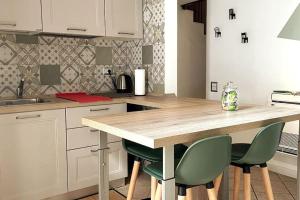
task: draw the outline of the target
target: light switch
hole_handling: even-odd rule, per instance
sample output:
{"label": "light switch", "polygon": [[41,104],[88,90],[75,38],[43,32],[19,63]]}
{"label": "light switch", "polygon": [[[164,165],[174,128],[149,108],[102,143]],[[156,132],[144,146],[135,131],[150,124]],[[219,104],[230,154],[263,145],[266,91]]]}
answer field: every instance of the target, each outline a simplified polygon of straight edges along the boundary
{"label": "light switch", "polygon": [[211,92],[218,92],[218,82],[211,82]]}

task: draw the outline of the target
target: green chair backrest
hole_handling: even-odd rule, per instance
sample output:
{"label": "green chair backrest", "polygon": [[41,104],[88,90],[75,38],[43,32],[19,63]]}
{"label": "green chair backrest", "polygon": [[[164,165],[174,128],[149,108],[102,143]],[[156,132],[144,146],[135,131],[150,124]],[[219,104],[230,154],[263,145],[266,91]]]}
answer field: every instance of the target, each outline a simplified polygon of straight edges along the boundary
{"label": "green chair backrest", "polygon": [[278,122],[272,124],[265,127],[257,134],[247,152],[238,162],[238,163],[251,164],[251,165],[256,164],[263,164],[270,160],[274,155],[276,152],[279,145],[282,133],[285,123],[283,122]]}
{"label": "green chair backrest", "polygon": [[185,153],[177,166],[175,171],[176,183],[188,185],[197,185],[206,184],[212,181],[223,172],[226,167],[229,166],[231,159],[231,137],[227,135],[217,136],[203,139],[198,141],[191,145]]}

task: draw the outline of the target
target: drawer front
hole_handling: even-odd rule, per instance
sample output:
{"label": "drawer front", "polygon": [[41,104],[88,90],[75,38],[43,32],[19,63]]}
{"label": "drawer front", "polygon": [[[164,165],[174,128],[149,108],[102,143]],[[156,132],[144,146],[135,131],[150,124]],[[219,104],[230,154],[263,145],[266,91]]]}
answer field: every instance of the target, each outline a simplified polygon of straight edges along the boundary
{"label": "drawer front", "polygon": [[[71,129],[67,130],[67,150],[69,150],[86,147],[98,145],[99,143],[99,131],[92,128],[86,127],[81,127],[83,128],[79,128]],[[121,138],[118,137],[113,135],[108,134],[108,143],[117,142],[121,141]]]}
{"label": "drawer front", "polygon": [[[68,151],[67,156],[68,154],[68,190],[72,191],[92,186],[97,185],[99,180],[98,176],[99,164],[98,157],[98,153],[91,152],[91,150],[96,150],[98,146],[93,146],[95,147],[90,147]],[[110,181],[119,179],[127,177],[127,153],[123,150],[121,142],[116,142],[118,143],[113,143],[108,145],[109,149],[109,179]]]}
{"label": "drawer front", "polygon": [[126,104],[109,104],[111,105],[91,106],[87,107],[69,108],[66,109],[66,114],[67,128],[74,128],[83,127],[81,120],[83,117],[96,116],[104,116],[114,114],[127,112],[127,108]]}

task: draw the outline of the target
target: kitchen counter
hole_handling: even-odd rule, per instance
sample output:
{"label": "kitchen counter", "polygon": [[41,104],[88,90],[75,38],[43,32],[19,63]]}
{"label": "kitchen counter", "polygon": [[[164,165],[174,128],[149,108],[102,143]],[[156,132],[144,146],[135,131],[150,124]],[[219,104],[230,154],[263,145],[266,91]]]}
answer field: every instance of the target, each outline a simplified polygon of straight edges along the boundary
{"label": "kitchen counter", "polygon": [[[300,109],[294,109],[281,107],[269,106],[241,105],[238,111],[231,112],[222,110],[220,102],[198,99],[181,98],[171,97],[141,97],[137,98],[130,98],[125,101],[127,102],[162,108],[140,112],[125,113],[107,116],[84,117],[82,120],[83,125],[100,130],[99,144],[99,159],[104,164],[100,166],[100,177],[104,177],[99,183],[100,199],[108,200],[108,181],[105,175],[108,169],[106,163],[109,163],[107,153],[107,133],[126,139],[151,148],[163,148],[163,193],[162,195],[164,200],[175,200],[174,158],[174,145],[177,144],[197,141],[202,138],[216,135],[232,133],[237,133],[241,131],[262,127],[278,121],[291,121],[300,120]],[[221,200],[229,200],[228,185],[228,173],[224,172],[223,185],[221,193]],[[300,177],[300,169],[298,171]]]}
{"label": "kitchen counter", "polygon": [[211,101],[199,99],[185,98],[177,98],[173,96],[144,96],[140,97],[113,98],[112,101],[105,101],[89,103],[80,103],[53,97],[41,97],[46,100],[50,102],[32,104],[14,105],[4,106],[0,106],[0,114],[7,114],[38,111],[48,110],[52,110],[70,108],[79,107],[92,106],[112,104],[129,103],[142,105],[159,108],[171,108],[191,106],[207,103],[212,104],[217,104],[217,101]]}

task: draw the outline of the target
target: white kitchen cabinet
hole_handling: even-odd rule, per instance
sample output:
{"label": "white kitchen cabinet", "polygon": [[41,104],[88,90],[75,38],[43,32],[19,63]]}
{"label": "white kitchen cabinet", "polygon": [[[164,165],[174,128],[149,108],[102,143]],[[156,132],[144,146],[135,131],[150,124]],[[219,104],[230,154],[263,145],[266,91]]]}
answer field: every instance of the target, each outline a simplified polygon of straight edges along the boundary
{"label": "white kitchen cabinet", "polygon": [[41,32],[42,30],[42,26],[41,7],[40,0],[0,0],[0,30],[9,31],[35,32]]}
{"label": "white kitchen cabinet", "polygon": [[67,174],[66,149],[65,110],[53,110],[49,111],[31,112],[15,114],[0,115],[0,200],[38,200],[53,196],[67,192]]}
{"label": "white kitchen cabinet", "polygon": [[[97,185],[99,180],[98,175],[99,165],[98,152],[92,152],[93,151],[97,151],[98,146],[90,147],[68,151],[68,190],[72,191],[92,186]],[[127,176],[127,153],[123,150],[121,142],[117,142],[115,143],[111,143],[108,145],[109,149],[109,180],[115,180],[123,178]]]}
{"label": "white kitchen cabinet", "polygon": [[143,19],[142,8],[142,0],[106,0],[105,2],[106,36],[116,37],[129,38],[143,38],[143,27],[142,23]]}
{"label": "white kitchen cabinet", "polygon": [[51,33],[55,33],[77,35],[86,35],[101,36],[105,36],[105,29],[104,0],[42,0],[42,8],[43,28],[43,32]]}
{"label": "white kitchen cabinet", "polygon": [[[85,107],[67,108],[66,111],[67,135],[68,176],[68,191],[72,191],[92,186],[97,185],[99,180],[98,173],[100,163],[98,161],[98,152],[91,152],[98,149],[100,134],[99,136],[99,131],[89,127],[84,127],[81,121],[83,117],[98,116],[104,116],[128,112],[127,111],[127,104],[109,104],[107,105],[89,106]],[[109,160],[109,180],[115,180],[127,177],[127,154],[122,145],[121,138],[108,134]]]}
{"label": "white kitchen cabinet", "polygon": [[[81,127],[83,128],[68,129],[67,132],[67,150],[69,150],[98,145],[99,141],[99,130],[94,129],[89,127]],[[119,137],[109,134],[108,135],[108,143],[117,142],[121,141],[122,139]]]}
{"label": "white kitchen cabinet", "polygon": [[67,120],[67,128],[76,128],[81,127],[83,126],[81,121],[83,117],[94,116],[105,116],[115,114],[122,113],[127,111],[127,107],[126,104],[108,104],[110,105],[91,106],[87,107],[67,108],[66,113],[67,117],[66,122]]}

